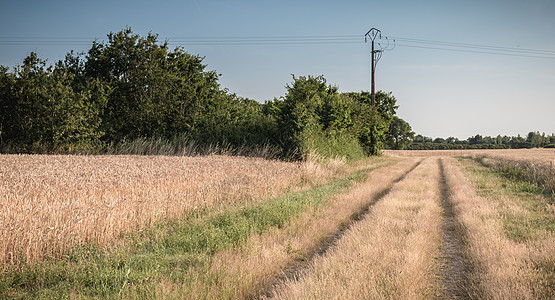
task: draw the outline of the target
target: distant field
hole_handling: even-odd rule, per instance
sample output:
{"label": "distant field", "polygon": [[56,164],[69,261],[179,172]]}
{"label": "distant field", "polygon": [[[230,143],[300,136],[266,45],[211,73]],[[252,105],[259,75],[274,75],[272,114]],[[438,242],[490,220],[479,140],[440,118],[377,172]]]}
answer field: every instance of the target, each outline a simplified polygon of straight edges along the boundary
{"label": "distant field", "polygon": [[531,160],[549,164],[554,164],[555,168],[555,149],[549,148],[535,148],[533,149],[492,149],[476,150],[472,149],[464,150],[383,150],[383,154],[394,156],[461,156],[484,155],[523,160]]}
{"label": "distant field", "polygon": [[498,149],[476,150],[385,150],[383,154],[395,157],[417,157],[440,156],[449,156],[470,157],[478,161],[482,164],[498,171],[508,176],[516,179],[525,180],[536,185],[555,196],[555,149],[551,148],[535,148],[533,149]]}

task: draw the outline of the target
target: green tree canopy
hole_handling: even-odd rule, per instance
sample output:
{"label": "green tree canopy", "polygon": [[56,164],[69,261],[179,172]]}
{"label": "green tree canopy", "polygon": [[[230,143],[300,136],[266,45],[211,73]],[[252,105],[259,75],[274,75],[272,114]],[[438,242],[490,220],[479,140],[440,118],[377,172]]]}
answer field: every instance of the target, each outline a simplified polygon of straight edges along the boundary
{"label": "green tree canopy", "polygon": [[412,143],[412,141],[414,138],[414,133],[409,123],[398,117],[394,115],[392,122],[390,123],[389,130],[387,136],[387,146],[391,149],[402,150]]}
{"label": "green tree canopy", "polygon": [[179,47],[170,52],[166,42],[158,43],[157,36],[149,33],[147,37],[142,37],[134,33],[128,28],[117,33],[109,33],[107,43],[94,42],[88,53],[83,73],[88,77],[96,78],[110,85],[112,89],[103,118],[108,139],[117,140],[141,137],[162,136],[169,137],[187,132],[193,124],[195,117],[209,104],[217,101],[224,96],[217,81],[219,76],[213,71],[206,71],[201,57],[188,54]]}

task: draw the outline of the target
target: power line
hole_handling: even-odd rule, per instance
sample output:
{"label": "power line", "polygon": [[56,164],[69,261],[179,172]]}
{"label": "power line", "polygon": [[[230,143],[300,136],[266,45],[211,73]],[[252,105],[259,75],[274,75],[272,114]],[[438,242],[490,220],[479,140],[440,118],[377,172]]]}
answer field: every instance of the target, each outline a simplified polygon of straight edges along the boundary
{"label": "power line", "polygon": [[460,49],[444,48],[425,46],[412,45],[400,44],[398,42],[397,46],[403,47],[407,47],[424,49],[428,49],[448,51],[458,52],[475,53],[484,54],[497,55],[508,56],[525,57],[530,58],[551,59],[555,59],[555,53],[554,56],[548,56],[530,55],[510,53],[496,52],[482,51],[470,50]]}
{"label": "power line", "polygon": [[[364,42],[359,35],[312,35],[300,36],[285,35],[281,36],[236,36],[230,37],[220,36],[164,37],[170,46],[214,46],[289,45],[332,44],[355,44]],[[546,50],[497,46],[454,42],[400,37],[389,37],[399,42],[396,46],[444,51],[473,53],[494,55],[511,56],[545,59],[555,59],[555,51],[551,50]],[[4,36],[0,38],[0,46],[84,46],[92,44],[88,41],[102,41],[95,37],[72,37],[50,36],[49,37],[31,36],[26,37],[20,36]]]}
{"label": "power line", "polygon": [[402,41],[415,43],[436,45],[445,46],[449,46],[467,48],[471,48],[491,50],[505,51],[526,52],[531,52],[541,54],[555,54],[555,51],[546,50],[530,49],[524,48],[504,47],[487,45],[473,44],[461,43],[440,41],[428,40],[407,38],[395,37],[391,37],[398,41]]}

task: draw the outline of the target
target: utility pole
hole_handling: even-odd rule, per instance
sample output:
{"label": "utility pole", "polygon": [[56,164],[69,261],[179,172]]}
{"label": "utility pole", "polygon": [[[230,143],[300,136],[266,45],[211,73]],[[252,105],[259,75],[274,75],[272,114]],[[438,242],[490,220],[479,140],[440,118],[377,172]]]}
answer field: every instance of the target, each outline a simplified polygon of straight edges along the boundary
{"label": "utility pole", "polygon": [[[389,38],[385,37],[387,44],[385,47],[381,44],[382,40],[381,30],[375,28],[371,28],[365,35],[365,42],[368,42],[369,38],[371,42],[371,90],[372,112],[373,116],[376,112],[375,107],[376,103],[375,98],[375,70],[378,62],[384,50],[391,50],[395,47],[395,42],[393,39],[393,47],[390,48]],[[369,149],[370,154],[375,155],[379,153],[379,142],[376,135],[376,124],[372,124],[371,126],[369,141]],[[376,49],[375,44],[377,44],[377,48],[379,48],[379,50]]]}
{"label": "utility pole", "polygon": [[389,40],[386,36],[385,39],[388,43],[384,48],[379,41],[377,43],[380,50],[375,50],[375,39],[382,40],[381,30],[375,28],[371,28],[365,35],[365,42],[368,42],[369,38],[371,42],[371,92],[372,108],[375,109],[375,70],[378,62],[384,50],[392,50],[395,45],[395,40],[393,40],[393,47],[389,49],[390,45]]}

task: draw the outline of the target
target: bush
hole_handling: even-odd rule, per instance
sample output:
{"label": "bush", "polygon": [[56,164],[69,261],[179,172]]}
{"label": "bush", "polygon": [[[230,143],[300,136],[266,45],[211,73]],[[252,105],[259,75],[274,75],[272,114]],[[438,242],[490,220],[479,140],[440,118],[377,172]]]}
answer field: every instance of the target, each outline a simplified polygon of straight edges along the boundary
{"label": "bush", "polygon": [[312,155],[327,158],[343,158],[347,160],[355,160],[364,158],[365,154],[363,149],[357,138],[351,136],[347,133],[335,132],[337,131],[323,132],[320,128],[314,127],[309,127],[302,131],[299,138],[300,140],[302,154],[306,159]]}

